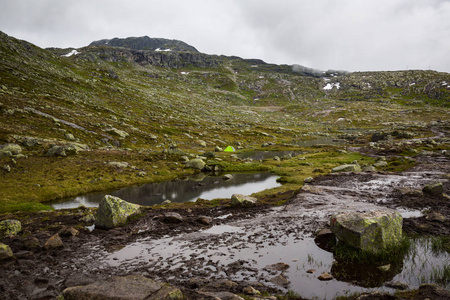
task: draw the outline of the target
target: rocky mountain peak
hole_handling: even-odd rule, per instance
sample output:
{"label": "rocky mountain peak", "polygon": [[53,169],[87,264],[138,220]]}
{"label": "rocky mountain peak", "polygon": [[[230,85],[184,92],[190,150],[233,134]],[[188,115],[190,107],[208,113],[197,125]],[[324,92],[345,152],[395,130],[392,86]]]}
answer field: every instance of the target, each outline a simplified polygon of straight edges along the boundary
{"label": "rocky mountain peak", "polygon": [[119,47],[126,48],[134,50],[142,50],[165,51],[192,52],[199,52],[196,48],[184,42],[178,40],[174,40],[161,38],[151,38],[147,36],[141,37],[116,38],[110,39],[104,39],[92,42],[89,46],[104,46]]}

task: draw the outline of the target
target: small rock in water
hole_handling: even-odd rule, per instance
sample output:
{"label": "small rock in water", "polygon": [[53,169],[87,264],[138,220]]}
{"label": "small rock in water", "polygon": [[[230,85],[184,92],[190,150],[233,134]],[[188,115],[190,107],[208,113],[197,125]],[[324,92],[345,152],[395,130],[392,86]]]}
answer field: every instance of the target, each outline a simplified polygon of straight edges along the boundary
{"label": "small rock in water", "polygon": [[271,282],[278,285],[283,286],[285,286],[289,284],[290,282],[287,278],[282,275],[278,275],[278,276],[272,278],[270,281]]}
{"label": "small rock in water", "polygon": [[322,274],[318,277],[319,280],[324,281],[328,281],[333,279],[334,277],[330,274],[326,272]]}
{"label": "small rock in water", "polygon": [[385,284],[385,286],[400,290],[406,290],[409,286],[407,284],[399,282],[389,282]]}
{"label": "small rock in water", "polygon": [[310,273],[311,274],[316,272],[316,269],[309,269],[305,272],[308,273]]}

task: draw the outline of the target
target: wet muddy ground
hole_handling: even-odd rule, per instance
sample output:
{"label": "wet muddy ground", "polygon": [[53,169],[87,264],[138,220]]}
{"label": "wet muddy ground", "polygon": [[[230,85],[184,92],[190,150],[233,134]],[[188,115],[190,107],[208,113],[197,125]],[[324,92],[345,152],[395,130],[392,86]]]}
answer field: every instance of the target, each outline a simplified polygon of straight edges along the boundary
{"label": "wet muddy ground", "polygon": [[[26,216],[21,237],[7,238],[0,241],[10,246],[15,254],[15,259],[1,262],[0,294],[6,299],[52,299],[67,287],[86,284],[116,275],[139,274],[180,287],[188,299],[205,299],[218,292],[244,293],[243,289],[248,286],[274,294],[293,290],[303,298],[333,299],[337,295],[345,295],[349,293],[378,291],[393,292],[394,288],[386,286],[386,282],[406,281],[410,288],[417,288],[422,282],[412,279],[406,279],[401,270],[395,270],[380,282],[376,284],[365,284],[356,278],[349,282],[339,278],[323,281],[317,278],[323,273],[339,274],[339,270],[333,269],[333,254],[317,246],[313,239],[317,232],[328,226],[328,220],[332,215],[340,212],[397,209],[405,216],[404,232],[410,235],[450,235],[450,199],[441,195],[436,196],[420,193],[422,187],[431,182],[442,181],[446,194],[449,190],[450,160],[444,157],[417,157],[418,165],[411,170],[399,174],[369,173],[356,173],[333,174],[319,178],[301,190],[285,205],[278,207],[233,208],[227,207],[175,210],[184,218],[181,222],[165,217],[171,210],[148,210],[145,216],[124,227],[107,231],[80,226],[79,219],[90,210],[81,208],[60,213],[40,213]],[[73,226],[81,231],[77,236],[62,236],[64,248],[48,250],[42,247],[46,240],[65,226]],[[448,260],[448,252],[441,257],[426,264],[439,264]],[[431,217],[423,211],[440,213],[445,219]],[[14,217],[24,218],[26,214],[16,216],[4,216],[4,219]],[[427,255],[425,246],[422,251]]]}

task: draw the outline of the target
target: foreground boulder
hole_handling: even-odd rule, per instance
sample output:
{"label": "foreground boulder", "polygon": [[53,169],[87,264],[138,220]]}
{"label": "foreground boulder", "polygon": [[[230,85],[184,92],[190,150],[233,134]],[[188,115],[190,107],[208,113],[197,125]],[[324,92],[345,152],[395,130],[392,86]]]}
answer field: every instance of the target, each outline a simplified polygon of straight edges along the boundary
{"label": "foreground boulder", "polygon": [[361,250],[376,254],[381,250],[398,245],[402,239],[402,217],[398,212],[378,211],[371,211],[373,212],[359,213],[355,212],[339,214],[332,217],[330,221],[331,230],[336,236],[338,240]]}
{"label": "foreground boulder", "polygon": [[187,168],[191,168],[201,170],[205,167],[206,163],[201,159],[198,158],[190,160],[186,163],[186,166]]}
{"label": "foreground boulder", "polygon": [[137,300],[141,299],[152,300],[162,300],[169,299],[174,300],[183,299],[183,294],[179,289],[167,284],[163,284],[143,276],[131,275],[130,276],[120,277],[113,277],[105,281],[97,282],[82,286],[77,286],[66,288],[63,292],[63,296],[65,300],[83,300],[87,299],[106,300],[112,299],[119,300]]}
{"label": "foreground boulder", "polygon": [[21,230],[21,222],[17,220],[9,219],[8,219],[0,222],[0,238],[2,238],[8,236],[14,236],[18,234]]}
{"label": "foreground boulder", "polygon": [[110,195],[106,195],[100,203],[95,216],[95,226],[99,228],[109,229],[125,225],[128,220],[130,216],[138,214],[142,212],[141,207],[138,205],[129,203],[119,198]]}

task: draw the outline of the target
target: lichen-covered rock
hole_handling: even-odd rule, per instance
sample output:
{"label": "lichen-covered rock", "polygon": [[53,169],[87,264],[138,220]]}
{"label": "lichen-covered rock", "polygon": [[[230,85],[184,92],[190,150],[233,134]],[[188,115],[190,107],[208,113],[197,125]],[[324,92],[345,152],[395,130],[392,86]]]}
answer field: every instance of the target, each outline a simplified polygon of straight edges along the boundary
{"label": "lichen-covered rock", "polygon": [[9,258],[13,256],[13,253],[11,249],[8,245],[1,243],[0,244],[0,260],[6,259]]}
{"label": "lichen-covered rock", "polygon": [[190,160],[186,163],[186,167],[201,170],[205,167],[206,163],[201,159],[197,159],[199,158]]}
{"label": "lichen-covered rock", "polygon": [[104,281],[92,283],[87,285],[70,287],[63,291],[64,300],[74,300],[95,299],[99,300],[118,299],[131,299],[136,300],[140,299],[157,300],[166,300],[170,299],[174,300],[183,299],[184,297],[182,293],[179,289],[167,284],[163,284],[152,279],[137,275],[131,275],[123,277],[113,277]]}
{"label": "lichen-covered rock", "polygon": [[141,207],[138,205],[129,203],[119,198],[110,195],[106,195],[100,203],[95,216],[95,226],[99,228],[109,229],[120,226],[125,225],[129,217],[133,215],[141,213]]}
{"label": "lichen-covered rock", "polygon": [[0,222],[0,238],[2,238],[8,236],[13,236],[18,234],[21,230],[21,222],[17,220],[9,219],[8,219]]}
{"label": "lichen-covered rock", "polygon": [[355,164],[347,164],[343,165],[336,167],[332,169],[332,173],[343,172],[361,172],[361,168],[359,165]]}
{"label": "lichen-covered rock", "polygon": [[125,131],[114,128],[108,128],[110,129],[106,129],[105,131],[112,134],[117,136],[122,139],[123,139],[129,136],[130,135],[126,132]]}
{"label": "lichen-covered rock", "polygon": [[253,197],[247,196],[240,194],[233,194],[231,198],[231,206],[252,206],[256,204],[257,203],[257,199]]}
{"label": "lichen-covered rock", "polygon": [[398,245],[402,239],[402,217],[398,212],[380,211],[371,211],[373,212],[360,213],[354,212],[335,215],[330,220],[331,231],[336,235],[337,239],[356,248],[372,253],[376,253],[389,247]]}

